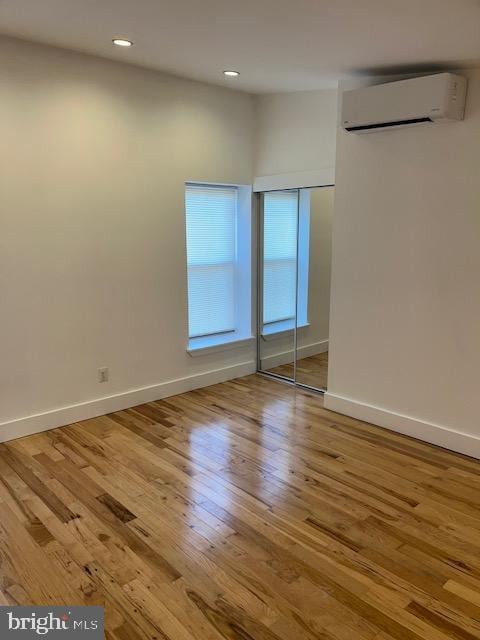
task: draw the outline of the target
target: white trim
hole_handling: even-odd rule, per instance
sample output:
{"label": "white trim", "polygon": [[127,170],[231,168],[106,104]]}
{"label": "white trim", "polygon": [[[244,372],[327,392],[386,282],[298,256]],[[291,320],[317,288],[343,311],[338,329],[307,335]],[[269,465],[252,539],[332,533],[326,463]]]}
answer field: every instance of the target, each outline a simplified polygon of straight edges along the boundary
{"label": "white trim", "polygon": [[114,395],[105,397],[36,414],[6,422],[0,423],[0,442],[3,442],[77,422],[138,405],[143,403],[150,402],[198,388],[207,386],[251,374],[257,370],[253,360],[235,365],[185,377],[146,387],[135,389]]}
{"label": "white trim", "polygon": [[[293,362],[294,354],[294,350],[292,349],[279,353],[266,356],[261,358],[261,367],[263,371]],[[328,351],[328,339],[300,347],[297,350],[297,360]]]}
{"label": "white trim", "polygon": [[465,433],[446,426],[428,422],[409,416],[354,400],[327,391],[324,397],[324,405],[327,409],[404,434],[429,443],[476,458],[480,458],[480,437]]}
{"label": "white trim", "polygon": [[330,186],[334,186],[335,182],[335,167],[330,168],[308,171],[257,177],[254,179],[253,191],[258,192],[276,190],[315,187]]}
{"label": "white trim", "polygon": [[[216,352],[218,352],[251,345],[255,340],[255,336],[249,336],[245,338],[234,337],[229,339],[219,340],[215,343],[207,344],[207,339],[203,346],[192,346],[196,343],[194,341],[199,339],[191,339],[187,351],[191,357],[196,357]],[[201,341],[196,344],[201,344]],[[218,339],[221,336],[217,336]]]}

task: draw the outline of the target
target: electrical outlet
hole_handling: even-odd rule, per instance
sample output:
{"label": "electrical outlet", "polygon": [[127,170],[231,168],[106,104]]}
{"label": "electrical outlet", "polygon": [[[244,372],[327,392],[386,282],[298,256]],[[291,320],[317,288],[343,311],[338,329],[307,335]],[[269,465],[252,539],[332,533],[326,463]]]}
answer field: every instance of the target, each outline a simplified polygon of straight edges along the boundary
{"label": "electrical outlet", "polygon": [[98,369],[98,382],[101,383],[108,382],[109,378],[109,372],[108,367],[103,367]]}

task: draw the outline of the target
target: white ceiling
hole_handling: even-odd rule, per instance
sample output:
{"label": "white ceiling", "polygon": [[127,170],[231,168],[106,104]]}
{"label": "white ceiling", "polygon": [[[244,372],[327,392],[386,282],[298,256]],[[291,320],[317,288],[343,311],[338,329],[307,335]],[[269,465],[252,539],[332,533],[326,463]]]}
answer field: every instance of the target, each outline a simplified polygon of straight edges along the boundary
{"label": "white ceiling", "polygon": [[[161,70],[187,77],[255,92],[306,90],[335,86],[336,80],[362,73],[428,71],[480,63],[480,0],[0,0],[0,33],[64,47]],[[135,40],[135,47],[121,50],[110,43],[114,36]],[[228,79],[222,75],[222,69],[239,69],[241,77]]]}

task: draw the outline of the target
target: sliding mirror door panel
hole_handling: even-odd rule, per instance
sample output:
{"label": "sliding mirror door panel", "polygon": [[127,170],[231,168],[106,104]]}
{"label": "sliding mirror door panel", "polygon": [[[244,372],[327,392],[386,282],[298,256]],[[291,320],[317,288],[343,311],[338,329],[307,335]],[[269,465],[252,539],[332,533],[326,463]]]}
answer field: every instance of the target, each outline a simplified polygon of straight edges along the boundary
{"label": "sliding mirror door panel", "polygon": [[286,190],[282,191],[265,192],[261,196],[260,219],[260,250],[259,273],[260,279],[258,343],[258,369],[267,372],[293,382],[295,378],[295,357],[296,335],[298,219],[299,209],[299,190]]}
{"label": "sliding mirror door panel", "polygon": [[334,191],[334,187],[300,189],[299,196],[298,268],[296,354],[296,376],[295,381],[299,384],[326,391],[328,374],[328,347],[330,300],[331,229]]}
{"label": "sliding mirror door panel", "polygon": [[258,370],[294,382],[299,385],[322,391],[327,390],[330,295],[331,253],[331,236],[334,187],[318,187],[264,192],[260,197],[259,236],[259,263]]}

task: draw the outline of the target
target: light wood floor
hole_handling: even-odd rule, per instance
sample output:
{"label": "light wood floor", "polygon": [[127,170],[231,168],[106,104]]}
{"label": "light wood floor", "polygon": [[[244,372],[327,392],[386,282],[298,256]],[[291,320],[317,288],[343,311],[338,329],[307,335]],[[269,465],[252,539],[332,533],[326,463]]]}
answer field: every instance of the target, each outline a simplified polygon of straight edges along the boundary
{"label": "light wood floor", "polygon": [[[326,352],[297,360],[296,376],[297,374],[297,382],[316,388],[326,390],[328,381],[328,352]],[[294,375],[294,367],[293,362],[273,368],[269,372],[273,373],[293,379]]]}
{"label": "light wood floor", "polygon": [[480,463],[324,410],[320,396],[256,376],[252,376],[0,445],[0,604],[105,604],[108,638],[122,640],[252,640],[435,640],[480,638]]}

